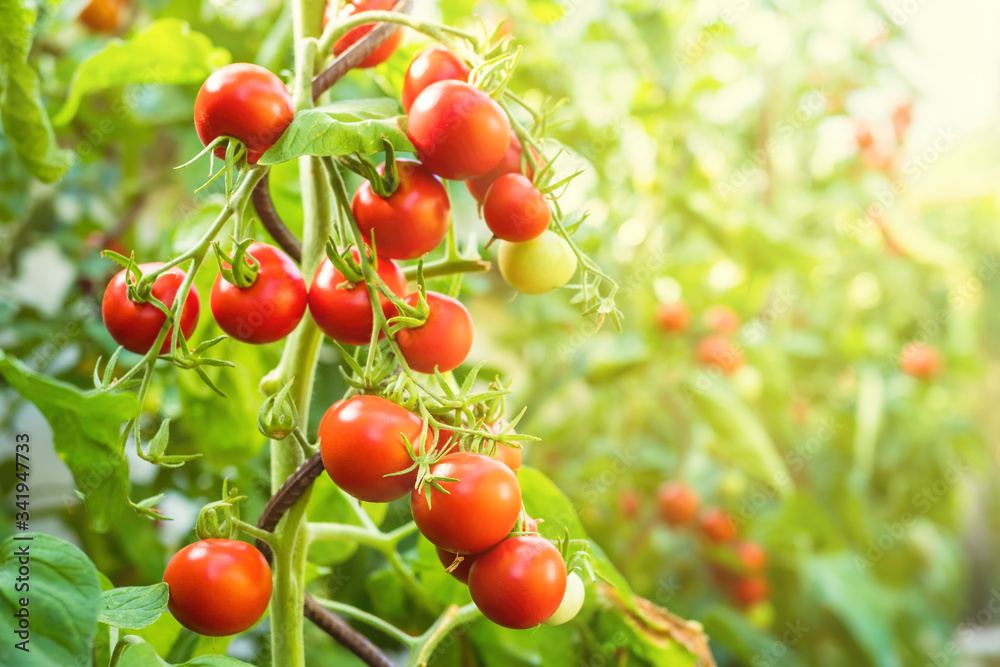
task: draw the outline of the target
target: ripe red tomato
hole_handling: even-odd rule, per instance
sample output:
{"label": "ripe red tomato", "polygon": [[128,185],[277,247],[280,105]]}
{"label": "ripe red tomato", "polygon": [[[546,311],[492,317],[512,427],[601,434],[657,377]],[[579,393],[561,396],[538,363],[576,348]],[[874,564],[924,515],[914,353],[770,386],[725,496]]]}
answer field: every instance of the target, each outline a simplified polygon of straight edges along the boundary
{"label": "ripe red tomato", "polygon": [[[410,505],[414,520],[421,533],[432,543],[446,550],[463,554],[478,554],[495,545],[506,537],[514,527],[520,513],[521,495],[517,478],[507,466],[483,454],[464,452],[457,452],[446,455],[430,468],[433,477],[453,478],[458,481],[443,481],[439,484],[447,493],[442,492],[428,485],[412,492]],[[430,494],[430,506],[428,506],[428,489]]]}
{"label": "ripe red tomato", "polygon": [[499,164],[509,147],[511,129],[509,120],[501,107],[486,93],[464,82],[446,79],[430,85],[418,95],[409,112],[407,131],[419,159],[431,171],[439,176],[452,180],[466,180],[484,176]]}
{"label": "ripe red tomato", "polygon": [[526,242],[516,243],[501,241],[497,259],[502,278],[515,290],[528,294],[541,294],[565,285],[575,274],[577,266],[577,258],[568,242],[552,230],[546,230],[539,236]]}
{"label": "ripe red tomato", "polygon": [[[359,283],[346,290],[346,280],[327,258],[318,267],[308,293],[308,308],[320,330],[330,338],[344,344],[363,345],[370,343],[374,323],[371,301],[365,283]],[[379,258],[377,262],[377,273],[396,295],[403,296],[406,291],[406,278],[401,269],[392,261],[386,258]],[[379,296],[383,312],[387,318],[397,315],[397,310],[383,295]],[[355,260],[359,258],[357,251],[352,250]]]}
{"label": "ripe red tomato", "polygon": [[543,194],[537,189],[526,176],[519,174],[505,174],[497,178],[489,190],[483,205],[483,213],[487,226],[497,238],[512,242],[523,242],[536,238],[548,228],[551,218],[551,212]]}
{"label": "ripe red tomato", "polygon": [[348,493],[361,500],[371,502],[388,502],[403,497],[414,488],[417,474],[416,468],[404,474],[397,474],[414,464],[404,442],[404,435],[416,452],[422,449],[420,441],[423,423],[417,415],[386,399],[377,396],[361,395],[336,403],[327,410],[319,426],[320,450],[325,469],[334,482]]}
{"label": "ripe red tomato", "polygon": [[701,530],[703,535],[710,540],[717,543],[723,543],[731,540],[735,537],[737,532],[734,524],[730,519],[726,512],[717,508],[708,508],[702,515],[699,521]]}
{"label": "ripe red tomato", "polygon": [[743,578],[739,578],[731,584],[730,593],[735,603],[742,608],[750,607],[759,602],[766,600],[769,596],[770,592],[770,588],[767,580],[760,577],[747,577]]}
{"label": "ripe red tomato", "polygon": [[[403,32],[401,28],[395,32],[380,46],[356,67],[361,68],[372,68],[386,61],[398,49],[403,37]],[[391,11],[395,4],[395,0],[353,0],[339,10],[339,19],[344,20],[357,13],[368,11]],[[349,31],[334,44],[333,51],[335,55],[340,55],[358,41],[373,30],[378,24],[373,23],[359,26]],[[327,4],[324,14],[323,23],[324,28],[338,13],[339,0]]]}
{"label": "ripe red tomato", "polygon": [[685,303],[679,301],[670,303],[660,303],[656,306],[654,315],[657,323],[661,329],[669,333],[681,333],[687,330],[690,324],[691,318],[691,314],[689,309]]}
{"label": "ripe red tomato", "polygon": [[469,555],[459,555],[436,546],[436,552],[440,562],[446,569],[450,567],[458,557],[462,559],[456,567],[450,574],[464,584],[468,584],[469,574],[471,567],[477,556],[473,554]]}
{"label": "ripe red tomato", "polygon": [[[102,314],[105,325],[112,338],[127,350],[139,354],[146,354],[153,345],[166,319],[166,315],[151,303],[135,303],[127,298],[126,272],[123,268],[111,281],[105,291],[102,304]],[[156,279],[151,288],[152,296],[170,308],[186,274],[174,267]],[[192,286],[180,315],[181,334],[188,339],[195,329],[200,312],[200,300],[196,289]],[[165,354],[169,352],[173,332],[171,326],[158,354]],[[162,266],[162,262],[138,264],[144,275]]]}
{"label": "ripe red tomato", "polygon": [[[373,232],[375,237],[375,246],[380,256],[392,259],[415,259],[435,249],[447,234],[451,214],[448,193],[440,180],[420,163],[409,160],[397,160],[399,183],[393,194],[384,199],[373,192],[370,182],[366,180],[356,192],[352,201],[352,211],[360,231],[370,246]],[[378,167],[378,173],[385,175],[385,163]]]}
{"label": "ripe red tomato", "polygon": [[163,580],[169,587],[168,608],[178,622],[193,632],[208,636],[226,636],[245,631],[254,625],[266,610],[272,591],[271,571],[263,555],[254,546],[240,541],[227,539],[207,539],[186,546],[172,557],[164,572]]}
{"label": "ripe red tomato", "polygon": [[260,264],[253,284],[246,288],[240,288],[218,276],[213,286],[210,299],[212,313],[220,327],[233,338],[247,343],[258,344],[270,343],[286,337],[298,324],[306,310],[307,292],[304,280],[298,267],[290,257],[278,248],[264,243],[252,243],[247,251]]}
{"label": "ripe red tomato", "polygon": [[78,17],[81,22],[94,32],[113,33],[117,31],[120,24],[122,12],[127,4],[127,0],[91,0]]}
{"label": "ripe red tomato", "polygon": [[405,75],[401,93],[401,99],[403,110],[408,113],[413,102],[420,93],[431,84],[444,80],[455,80],[466,82],[471,71],[469,67],[453,53],[443,46],[432,46],[417,53],[409,65]]}
{"label": "ripe red tomato", "polygon": [[720,335],[711,335],[698,342],[697,355],[700,362],[704,365],[717,368],[727,374],[731,374],[744,364],[744,358],[741,350],[724,337]]}
{"label": "ripe red tomato", "polygon": [[[442,373],[456,369],[467,357],[471,349],[473,337],[473,322],[467,310],[458,300],[446,295],[428,291],[426,295],[429,310],[426,322],[419,327],[403,329],[396,333],[396,340],[404,358],[411,369],[423,373],[433,373],[436,366]],[[408,305],[417,306],[420,293],[412,293],[404,299]]]}
{"label": "ripe red tomato", "polygon": [[671,481],[660,485],[656,492],[657,503],[660,515],[664,521],[673,526],[680,526],[689,523],[696,515],[700,506],[700,498],[696,490],[683,482]]}
{"label": "ripe red tomato", "polygon": [[[253,163],[280,138],[294,117],[291,97],[283,82],[269,70],[250,63],[234,63],[218,69],[207,78],[196,97],[194,115],[195,126],[199,137],[205,146],[220,136],[229,136],[240,140],[246,147],[248,162]],[[219,146],[214,150],[217,156],[225,158],[225,146]]]}
{"label": "ripe red tomato", "polygon": [[501,626],[514,629],[527,629],[538,625],[552,616],[562,603],[567,586],[567,573],[561,554],[551,542],[539,536],[517,536],[506,539],[476,558],[470,571],[469,586],[473,601],[486,618]]}
{"label": "ripe red tomato", "polygon": [[731,336],[737,334],[741,326],[741,320],[738,314],[729,307],[721,305],[715,305],[706,310],[704,317],[707,326],[716,333]]}
{"label": "ripe red tomato", "polygon": [[736,545],[734,552],[744,571],[749,572],[759,572],[765,568],[768,560],[766,552],[761,545],[753,541],[745,540]]}
{"label": "ripe red tomato", "polygon": [[939,352],[933,347],[925,343],[917,342],[911,342],[905,346],[899,360],[899,367],[902,372],[915,378],[925,380],[933,378],[939,374],[943,365],[943,361]]}
{"label": "ripe red tomato", "polygon": [[[512,130],[510,137],[510,144],[501,161],[488,173],[480,177],[467,181],[466,186],[471,195],[482,205],[490,188],[497,178],[507,173],[522,173],[522,163],[523,147]],[[524,173],[529,180],[535,175],[529,161],[524,161]],[[538,165],[542,165],[543,161],[536,151],[532,147],[531,151]]]}

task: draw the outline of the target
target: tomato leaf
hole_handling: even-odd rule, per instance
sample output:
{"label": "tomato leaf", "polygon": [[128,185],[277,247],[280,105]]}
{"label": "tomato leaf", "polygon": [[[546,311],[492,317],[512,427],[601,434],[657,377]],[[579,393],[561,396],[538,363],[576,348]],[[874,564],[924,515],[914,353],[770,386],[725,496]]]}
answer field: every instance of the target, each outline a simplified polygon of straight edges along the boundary
{"label": "tomato leaf", "polygon": [[166,609],[169,596],[169,588],[164,582],[155,585],[142,587],[123,587],[104,591],[101,595],[98,617],[100,622],[120,628],[137,629],[145,627],[155,622]]}
{"label": "tomato leaf", "polygon": [[61,178],[73,163],[73,153],[59,148],[42,100],[39,76],[27,62],[32,45],[37,17],[37,7],[34,3],[12,2],[5,0],[0,3],[0,61],[3,65],[0,69],[0,119],[6,136],[13,146],[22,164],[35,177],[45,182],[53,182]]}
{"label": "tomato leaf", "polygon": [[173,665],[177,667],[236,667],[245,666],[250,664],[237,659],[219,655],[207,655],[198,657],[182,663],[170,663],[160,658],[152,645],[145,643],[139,643],[126,648],[117,664],[117,667],[169,667]]}
{"label": "tomato leaf", "polygon": [[122,423],[137,415],[139,408],[135,395],[129,393],[85,394],[78,388],[34,372],[18,361],[0,352],[0,373],[16,392],[35,405],[46,418],[52,429],[55,449],[72,473],[78,489],[82,493],[95,531],[104,532],[116,521],[125,505],[129,487],[126,463],[119,444],[119,434]]}
{"label": "tomato leaf", "polygon": [[[54,537],[39,533],[21,533],[0,542],[0,631],[5,639],[0,644],[0,665],[33,665],[39,667],[57,667],[78,664],[78,657],[91,654],[97,629],[98,603],[101,587],[96,568],[86,555],[74,545]],[[17,636],[18,619],[13,615],[25,606],[20,603],[23,598],[29,598],[30,653],[24,653],[13,645],[23,639]],[[29,573],[25,582],[23,566]],[[27,583],[31,589],[22,588]]]}
{"label": "tomato leaf", "polygon": [[266,165],[277,164],[302,156],[335,156],[356,154],[373,154],[383,152],[383,138],[387,139],[396,151],[414,151],[405,131],[406,116],[399,115],[399,103],[387,98],[365,100],[349,100],[337,102],[299,113],[275,145],[260,158],[258,163]]}
{"label": "tomato leaf", "polygon": [[134,83],[159,84],[179,84],[200,83],[216,68],[229,62],[230,57],[227,51],[215,47],[207,36],[191,30],[187,23],[176,19],[165,19],[152,24],[143,32],[125,42],[113,40],[99,53],[82,63],[76,71],[68,98],[53,120],[56,125],[65,125],[76,115],[83,97],[89,93],[115,86]]}

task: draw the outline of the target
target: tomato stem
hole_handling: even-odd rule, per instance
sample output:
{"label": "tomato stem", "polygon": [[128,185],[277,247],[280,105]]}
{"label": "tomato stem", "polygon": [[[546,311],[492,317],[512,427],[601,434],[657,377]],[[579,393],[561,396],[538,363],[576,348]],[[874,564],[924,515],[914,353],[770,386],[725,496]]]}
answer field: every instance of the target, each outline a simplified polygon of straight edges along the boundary
{"label": "tomato stem", "polygon": [[377,629],[401,643],[409,647],[414,646],[419,639],[407,634],[398,628],[379,617],[351,605],[321,598],[315,598],[316,602],[329,609],[355,619]]}

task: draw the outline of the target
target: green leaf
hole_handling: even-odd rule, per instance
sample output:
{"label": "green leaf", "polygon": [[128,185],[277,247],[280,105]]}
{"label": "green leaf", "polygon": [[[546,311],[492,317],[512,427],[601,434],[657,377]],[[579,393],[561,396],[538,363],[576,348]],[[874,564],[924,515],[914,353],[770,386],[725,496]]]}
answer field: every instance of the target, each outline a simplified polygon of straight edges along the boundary
{"label": "green leaf", "polygon": [[[78,664],[77,659],[92,652],[97,628],[98,604],[101,588],[96,568],[86,555],[75,546],[52,536],[38,533],[23,533],[8,538],[0,544],[0,633],[5,638],[0,644],[0,665],[30,665],[34,667],[61,667]],[[14,644],[22,640],[14,632],[19,629],[14,613],[22,608],[21,598],[28,598],[30,633],[29,653],[16,649]],[[16,586],[30,584],[30,589],[17,590]],[[27,556],[22,555],[22,549],[27,549]],[[26,575],[21,567],[30,571]]]}
{"label": "green leaf", "polygon": [[103,592],[100,600],[99,621],[120,628],[139,629],[154,623],[166,609],[169,596],[168,584],[160,583],[153,586],[117,588]]}
{"label": "green leaf", "polygon": [[226,50],[214,47],[208,36],[190,30],[188,23],[175,19],[165,19],[152,24],[143,32],[126,42],[110,41],[104,50],[81,64],[74,76],[69,96],[61,110],[52,120],[57,125],[67,124],[76,115],[83,97],[89,93],[111,87],[131,83],[160,84],[186,84],[202,82],[216,68],[229,62],[230,56]]}
{"label": "green leaf", "polygon": [[405,130],[405,116],[398,115],[399,108],[396,102],[387,98],[366,100],[349,100],[334,103],[299,113],[275,145],[260,158],[259,164],[271,165],[287,161],[302,156],[331,156],[380,153],[384,149],[382,141],[383,137],[390,141],[394,149],[401,151],[413,151]]}
{"label": "green leaf", "polygon": [[54,182],[63,176],[73,163],[72,153],[58,147],[42,98],[38,74],[27,62],[32,45],[37,14],[36,5],[15,0],[0,0],[0,58],[0,116],[5,134],[13,146],[22,164],[35,177],[45,182]]}
{"label": "green leaf", "polygon": [[116,521],[125,505],[129,488],[127,465],[119,444],[120,425],[138,414],[139,408],[135,395],[126,393],[108,394],[84,394],[77,387],[48,378],[29,369],[20,362],[0,352],[0,373],[16,392],[35,405],[46,418],[52,428],[55,449],[72,473],[78,489],[82,493],[95,530],[103,533]]}
{"label": "green leaf", "polygon": [[[126,648],[116,667],[168,667],[172,664],[161,659],[152,645],[145,643],[139,643]],[[182,663],[172,663],[178,667],[234,667],[245,666],[249,664],[237,659],[218,655],[211,655],[198,657]]]}

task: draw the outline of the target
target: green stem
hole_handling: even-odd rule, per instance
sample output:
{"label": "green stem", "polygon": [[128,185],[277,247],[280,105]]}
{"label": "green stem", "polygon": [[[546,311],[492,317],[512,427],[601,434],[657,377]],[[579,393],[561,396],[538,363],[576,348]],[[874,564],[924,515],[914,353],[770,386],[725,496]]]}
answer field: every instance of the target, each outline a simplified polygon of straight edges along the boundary
{"label": "green stem", "polygon": [[421,20],[406,14],[388,11],[366,11],[354,15],[341,22],[331,22],[319,39],[318,53],[330,53],[335,43],[352,29],[364,25],[376,23],[394,23],[421,32],[446,45],[454,47],[454,40],[450,37],[454,36],[465,40],[475,47],[479,45],[479,39],[470,33],[445,25]]}
{"label": "green stem", "polygon": [[[432,278],[467,273],[476,273],[490,271],[491,263],[483,260],[457,259],[444,258],[424,264],[423,271],[425,278]],[[404,267],[404,274],[409,281],[417,277],[417,266]]]}
{"label": "green stem", "polygon": [[377,616],[347,604],[321,598],[315,598],[319,604],[331,610],[360,621],[382,632],[409,647],[414,646],[419,639],[407,634],[398,628]]}
{"label": "green stem", "polygon": [[274,534],[242,521],[238,519],[233,519],[233,524],[242,532],[250,536],[263,541],[270,545],[274,542]]}
{"label": "green stem", "polygon": [[416,667],[427,665],[439,644],[455,629],[471,622],[481,617],[481,613],[473,602],[461,607],[455,605],[449,606],[436,622],[422,635],[417,640],[417,648],[411,652],[408,665]]}

